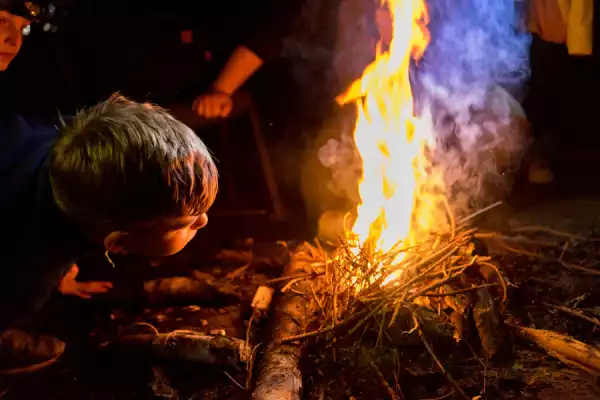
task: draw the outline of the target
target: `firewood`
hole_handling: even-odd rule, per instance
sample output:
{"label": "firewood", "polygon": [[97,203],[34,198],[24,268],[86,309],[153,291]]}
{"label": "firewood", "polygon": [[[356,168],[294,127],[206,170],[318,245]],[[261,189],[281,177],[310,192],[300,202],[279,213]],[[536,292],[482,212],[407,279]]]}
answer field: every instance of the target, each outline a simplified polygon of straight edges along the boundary
{"label": "firewood", "polygon": [[139,354],[141,353],[163,359],[192,362],[225,367],[238,367],[249,360],[250,350],[242,340],[222,335],[211,335],[190,331],[174,331],[169,333],[153,334],[140,334],[122,335],[113,342],[105,343],[100,347],[121,351]]}
{"label": "firewood", "polygon": [[515,325],[509,325],[515,328],[520,335],[534,342],[538,345],[543,348],[552,356],[558,359],[568,365],[579,368],[595,376],[600,376],[600,350],[598,347],[589,345],[574,339],[574,338],[551,331],[524,327]]}
{"label": "firewood", "polygon": [[[276,309],[272,337],[260,361],[259,372],[252,398],[256,400],[300,400],[302,385],[302,377],[299,367],[299,363],[303,348],[303,342],[291,342],[281,343],[280,339],[304,333],[308,322],[308,300],[301,292],[309,293],[310,280],[299,280],[295,285],[295,289],[284,292],[279,299]],[[294,276],[305,272],[303,262],[293,257],[283,276]]]}
{"label": "firewood", "polygon": [[194,303],[213,300],[219,293],[209,283],[186,277],[171,277],[169,278],[158,279],[144,282],[144,293],[147,304],[152,305],[159,305],[173,303]]}
{"label": "firewood", "polygon": [[257,290],[251,304],[251,306],[257,313],[261,314],[265,314],[269,311],[274,291],[275,290],[267,286],[260,286]]}

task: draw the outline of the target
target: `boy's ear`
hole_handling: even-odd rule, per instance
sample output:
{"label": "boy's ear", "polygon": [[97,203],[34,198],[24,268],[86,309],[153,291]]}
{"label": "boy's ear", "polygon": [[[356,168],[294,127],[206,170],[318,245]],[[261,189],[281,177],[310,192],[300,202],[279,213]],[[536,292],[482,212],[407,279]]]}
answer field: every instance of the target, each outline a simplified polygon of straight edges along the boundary
{"label": "boy's ear", "polygon": [[128,254],[123,240],[128,234],[125,232],[117,231],[113,231],[105,237],[104,242],[104,246],[107,251],[113,253],[124,254]]}

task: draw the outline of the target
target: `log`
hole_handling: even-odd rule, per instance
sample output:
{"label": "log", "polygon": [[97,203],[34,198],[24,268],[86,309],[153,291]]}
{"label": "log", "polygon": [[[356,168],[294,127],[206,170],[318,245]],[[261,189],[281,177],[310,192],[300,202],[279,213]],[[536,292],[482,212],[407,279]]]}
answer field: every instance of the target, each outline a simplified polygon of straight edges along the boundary
{"label": "log", "polygon": [[552,356],[570,366],[579,368],[594,376],[600,376],[600,349],[594,346],[588,345],[572,338],[552,331],[529,328],[511,324],[510,326],[515,329],[522,336],[534,342],[538,345],[543,348]]}
{"label": "log", "polygon": [[122,335],[117,340],[103,345],[102,347],[114,350],[147,355],[163,359],[199,363],[217,366],[238,368],[249,360],[251,351],[243,340],[221,335],[211,335],[190,331],[174,331],[170,333],[156,334],[140,334]]}
{"label": "log", "polygon": [[218,295],[218,291],[207,282],[187,277],[168,277],[144,282],[144,292],[146,304],[151,305],[178,304],[182,303],[189,304],[194,304],[200,302],[208,302],[215,299]]}
{"label": "log", "polygon": [[[286,291],[278,298],[271,337],[259,364],[258,373],[254,391],[252,395],[252,400],[300,400],[302,385],[302,377],[299,364],[303,349],[303,342],[280,343],[280,339],[305,333],[308,323],[308,299],[300,293],[310,293],[310,280],[305,280],[297,283],[294,291]],[[283,276],[293,276],[305,273],[304,264],[294,254],[285,270]]]}
{"label": "log", "polygon": [[151,280],[143,282],[143,286],[133,288],[129,286],[117,287],[106,293],[97,296],[96,299],[104,304],[112,304],[116,305],[129,304],[137,306],[149,306],[154,307],[211,303],[222,299],[226,299],[229,296],[235,297],[234,290],[224,286],[213,277],[207,274],[197,276],[194,270],[194,277],[176,276]]}

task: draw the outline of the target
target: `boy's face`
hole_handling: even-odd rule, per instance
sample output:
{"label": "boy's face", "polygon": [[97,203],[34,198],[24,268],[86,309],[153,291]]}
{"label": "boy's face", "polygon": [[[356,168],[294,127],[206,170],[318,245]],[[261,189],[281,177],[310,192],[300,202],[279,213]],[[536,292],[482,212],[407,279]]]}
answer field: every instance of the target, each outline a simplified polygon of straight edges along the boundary
{"label": "boy's face", "polygon": [[3,71],[7,69],[10,63],[18,53],[21,47],[23,38],[23,31],[30,23],[30,21],[22,17],[14,15],[6,11],[0,10],[0,71]]}
{"label": "boy's face", "polygon": [[195,236],[198,230],[206,226],[208,219],[206,213],[199,216],[193,216],[177,217],[162,219],[148,226],[136,228],[124,233],[116,232],[108,236],[105,240],[105,247],[109,252],[133,254],[151,258],[169,256],[177,253],[183,249]]}

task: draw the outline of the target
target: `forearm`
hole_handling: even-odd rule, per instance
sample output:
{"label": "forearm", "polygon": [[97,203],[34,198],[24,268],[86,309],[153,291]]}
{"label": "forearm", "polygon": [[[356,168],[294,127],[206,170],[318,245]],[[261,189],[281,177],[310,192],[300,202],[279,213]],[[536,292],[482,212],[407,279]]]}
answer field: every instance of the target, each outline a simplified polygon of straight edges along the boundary
{"label": "forearm", "polygon": [[220,73],[213,85],[215,90],[231,95],[249,79],[263,64],[263,60],[246,46],[240,45],[234,50],[225,66]]}

